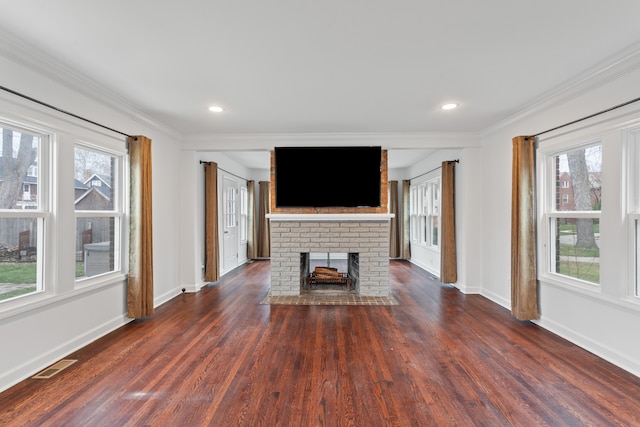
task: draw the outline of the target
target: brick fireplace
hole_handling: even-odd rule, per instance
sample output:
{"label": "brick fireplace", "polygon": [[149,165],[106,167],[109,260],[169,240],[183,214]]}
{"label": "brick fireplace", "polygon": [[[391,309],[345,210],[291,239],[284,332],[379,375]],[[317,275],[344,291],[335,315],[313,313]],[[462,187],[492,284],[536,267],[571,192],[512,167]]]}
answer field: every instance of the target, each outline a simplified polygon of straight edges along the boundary
{"label": "brick fireplace", "polygon": [[357,254],[358,269],[355,290],[360,296],[390,296],[389,259],[389,223],[391,216],[387,214],[270,214],[271,244],[271,286],[269,292],[270,296],[299,295],[304,285],[304,264],[300,261],[304,255],[312,252]]}

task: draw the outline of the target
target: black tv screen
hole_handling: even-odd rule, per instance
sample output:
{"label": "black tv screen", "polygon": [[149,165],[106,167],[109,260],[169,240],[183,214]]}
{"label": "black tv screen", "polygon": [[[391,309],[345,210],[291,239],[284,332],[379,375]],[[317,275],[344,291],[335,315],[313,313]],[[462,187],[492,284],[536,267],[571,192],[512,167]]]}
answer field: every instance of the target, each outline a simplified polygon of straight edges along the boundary
{"label": "black tv screen", "polygon": [[278,147],[274,148],[275,174],[275,205],[280,208],[325,207],[381,207],[380,199],[382,151],[381,147],[362,146],[364,147]]}

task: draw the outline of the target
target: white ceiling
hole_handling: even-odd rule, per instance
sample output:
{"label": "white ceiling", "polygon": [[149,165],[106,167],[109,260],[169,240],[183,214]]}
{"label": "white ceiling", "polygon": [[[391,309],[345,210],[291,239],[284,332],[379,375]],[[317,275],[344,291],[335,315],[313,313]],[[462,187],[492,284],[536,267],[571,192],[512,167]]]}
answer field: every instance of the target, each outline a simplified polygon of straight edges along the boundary
{"label": "white ceiling", "polygon": [[[22,43],[77,71],[144,114],[184,135],[318,133],[378,133],[479,132],[519,112],[538,99],[640,41],[640,0],[547,0],[525,1],[503,0],[272,0],[268,1],[170,0],[111,0],[107,1],[65,0],[0,0],[0,29]],[[459,102],[459,110],[445,112],[438,108],[443,102]],[[216,115],[206,110],[212,103],[225,107],[225,112]]]}

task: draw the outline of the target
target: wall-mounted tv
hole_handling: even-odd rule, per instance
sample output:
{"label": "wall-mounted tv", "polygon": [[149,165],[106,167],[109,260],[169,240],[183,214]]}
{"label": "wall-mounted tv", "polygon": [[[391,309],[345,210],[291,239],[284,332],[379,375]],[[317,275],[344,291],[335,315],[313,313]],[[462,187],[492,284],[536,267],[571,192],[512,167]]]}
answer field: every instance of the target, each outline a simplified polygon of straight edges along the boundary
{"label": "wall-mounted tv", "polygon": [[381,207],[381,179],[382,147],[359,146],[340,147],[275,147],[274,152],[275,202],[276,208],[335,207]]}

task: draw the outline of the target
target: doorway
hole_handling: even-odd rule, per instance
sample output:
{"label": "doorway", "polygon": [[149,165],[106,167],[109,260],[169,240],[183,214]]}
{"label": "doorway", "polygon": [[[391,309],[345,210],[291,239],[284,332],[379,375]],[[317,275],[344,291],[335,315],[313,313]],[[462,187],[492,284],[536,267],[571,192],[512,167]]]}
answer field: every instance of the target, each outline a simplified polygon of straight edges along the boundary
{"label": "doorway", "polygon": [[222,271],[230,271],[238,265],[238,258],[239,236],[238,230],[239,218],[238,199],[239,187],[237,182],[224,176],[223,179],[223,262]]}

